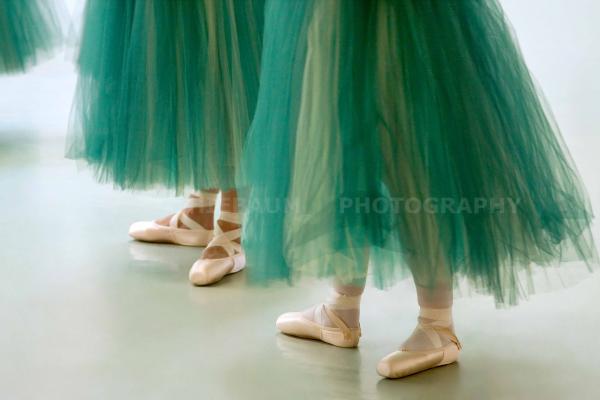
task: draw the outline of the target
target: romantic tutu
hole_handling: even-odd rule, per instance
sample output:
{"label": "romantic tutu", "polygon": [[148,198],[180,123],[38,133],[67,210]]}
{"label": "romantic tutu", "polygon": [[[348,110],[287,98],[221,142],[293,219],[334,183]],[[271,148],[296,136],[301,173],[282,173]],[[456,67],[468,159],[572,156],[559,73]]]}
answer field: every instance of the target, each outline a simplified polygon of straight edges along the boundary
{"label": "romantic tutu", "polygon": [[62,39],[62,33],[59,15],[52,2],[48,0],[1,0],[0,5],[0,74],[4,74],[24,72],[28,68],[51,54],[54,49],[59,45]]}
{"label": "romantic tutu", "polygon": [[87,5],[78,61],[80,76],[67,151],[67,157],[85,160],[94,170],[99,180],[124,189],[146,189],[156,187],[173,189],[230,188],[235,186],[235,177],[241,157],[243,143],[251,121],[257,96],[264,6],[262,0],[190,0],[182,1],[160,0],[90,0]]}
{"label": "romantic tutu", "polygon": [[498,303],[513,304],[529,293],[531,268],[555,265],[561,261],[582,260],[589,266],[598,259],[589,227],[593,216],[586,192],[562,138],[523,59],[503,10],[495,0],[385,0],[363,1],[307,0],[299,1],[267,1],[260,89],[256,112],[244,154],[244,181],[249,189],[244,235],[250,277],[255,281],[292,280],[304,275],[331,276],[350,282],[365,275],[368,262],[375,284],[384,287],[412,273],[418,286],[432,287],[441,280],[457,281],[465,277],[476,290],[493,295]]}

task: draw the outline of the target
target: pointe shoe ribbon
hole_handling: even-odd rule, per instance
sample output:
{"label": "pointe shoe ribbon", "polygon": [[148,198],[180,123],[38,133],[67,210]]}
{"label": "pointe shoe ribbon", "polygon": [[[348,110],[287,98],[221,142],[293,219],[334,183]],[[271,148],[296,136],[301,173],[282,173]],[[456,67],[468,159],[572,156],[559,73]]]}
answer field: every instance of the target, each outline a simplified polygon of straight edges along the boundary
{"label": "pointe shoe ribbon", "polygon": [[[303,338],[319,340],[332,345],[340,347],[357,347],[361,334],[361,328],[351,328],[346,325],[343,320],[339,317],[324,304],[320,304],[313,309],[314,320],[310,320],[305,317],[302,312],[291,312],[282,314],[276,321],[276,326],[282,333],[293,336]],[[324,313],[334,326],[330,327],[324,325],[322,315]]]}
{"label": "pointe shoe ribbon", "polygon": [[[389,378],[400,378],[440,366],[446,365],[457,361],[462,346],[455,334],[449,327],[440,325],[435,323],[429,324],[423,324],[419,323],[418,328],[422,330],[428,337],[431,341],[434,348],[427,350],[414,351],[403,347],[398,351],[392,353],[382,359],[377,366],[377,372],[382,376]],[[446,338],[450,343],[443,345],[441,339]]]}
{"label": "pointe shoe ribbon", "polygon": [[342,331],[343,336],[346,341],[352,340],[352,332],[350,328],[334,313],[326,306],[323,303],[322,309],[333,324]]}
{"label": "pointe shoe ribbon", "polygon": [[[130,227],[129,231],[129,235],[133,238],[140,241],[160,243],[170,243],[189,246],[198,246],[203,247],[207,245],[213,236],[213,230],[205,228],[184,213],[183,209],[196,208],[213,207],[215,204],[216,194],[203,192],[201,197],[190,196],[184,208],[172,216],[169,222],[169,226],[160,225],[154,221],[142,221],[133,223]],[[187,228],[179,228],[180,223]]]}
{"label": "pointe shoe ribbon", "polygon": [[[227,257],[216,259],[200,259],[195,262],[189,272],[189,279],[192,284],[199,286],[209,285],[217,282],[227,275],[238,272],[245,267],[245,257],[241,245],[235,241],[240,239],[242,231],[241,227],[230,231],[223,231],[217,223],[215,229],[215,235],[206,248],[216,247],[220,247],[227,253]],[[228,222],[240,225],[241,219],[238,213],[225,212],[221,212],[219,219]]]}

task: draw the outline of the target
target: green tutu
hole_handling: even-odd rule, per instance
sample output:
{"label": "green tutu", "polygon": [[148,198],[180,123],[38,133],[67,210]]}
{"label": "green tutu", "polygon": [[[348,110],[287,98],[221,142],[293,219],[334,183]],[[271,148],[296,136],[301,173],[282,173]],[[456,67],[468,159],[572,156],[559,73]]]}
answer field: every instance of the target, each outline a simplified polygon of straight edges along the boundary
{"label": "green tutu", "polygon": [[0,74],[5,74],[23,72],[29,67],[35,64],[41,59],[48,56],[56,47],[62,39],[61,27],[57,12],[48,0],[1,0],[0,5]]}
{"label": "green tutu", "polygon": [[496,302],[510,304],[527,294],[532,265],[548,266],[564,260],[596,261],[596,252],[589,228],[592,216],[585,190],[556,126],[536,89],[502,9],[495,0],[401,0],[355,1],[323,0],[271,1],[266,6],[261,83],[257,109],[245,151],[245,180],[250,188],[244,238],[251,279],[261,282],[277,279],[291,280],[306,274],[335,277],[348,282],[365,277],[368,257],[375,284],[384,287],[412,273],[418,286],[433,287],[443,281],[455,283],[465,277],[476,290],[495,295]]}
{"label": "green tutu", "polygon": [[129,189],[170,188],[180,192],[185,189],[218,188],[234,188],[244,140],[250,124],[257,98],[264,0],[90,0],[87,5],[78,61],[80,76],[67,149],[67,157],[85,160],[95,171],[100,181],[114,183],[118,188]]}

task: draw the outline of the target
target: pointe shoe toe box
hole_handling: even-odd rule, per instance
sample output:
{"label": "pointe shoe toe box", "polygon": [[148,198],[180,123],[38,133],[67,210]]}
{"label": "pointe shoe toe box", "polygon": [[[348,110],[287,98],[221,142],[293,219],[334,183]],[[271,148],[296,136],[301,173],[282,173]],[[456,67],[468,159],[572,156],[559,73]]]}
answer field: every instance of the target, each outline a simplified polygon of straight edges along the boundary
{"label": "pointe shoe toe box", "polygon": [[301,338],[321,340],[326,343],[341,347],[357,347],[361,335],[360,328],[355,328],[349,329],[347,335],[338,328],[332,327],[327,327],[310,320],[303,316],[302,312],[289,312],[281,315],[276,322],[276,327],[284,334]]}
{"label": "pointe shoe toe box", "polygon": [[276,327],[283,333],[290,335],[302,337],[313,337],[315,332],[314,326],[312,326],[317,324],[304,318],[301,313],[297,312],[289,312],[281,315],[277,318],[276,323]]}
{"label": "pointe shoe toe box", "polygon": [[224,277],[231,269],[231,263],[228,259],[218,260],[200,259],[195,262],[189,273],[189,279],[191,283],[200,286],[209,285],[218,281]]}
{"label": "pointe shoe toe box", "polygon": [[213,231],[204,229],[200,230],[194,230],[160,225],[154,221],[140,221],[132,224],[129,229],[129,235],[133,238],[140,241],[160,243],[171,243],[180,245],[201,247],[206,246],[212,237]]}
{"label": "pointe shoe toe box", "polygon": [[377,372],[382,376],[388,378],[400,378],[440,366],[446,365],[457,361],[459,353],[457,346],[453,344],[449,344],[441,348],[425,351],[404,351],[402,350],[394,352],[383,358],[377,365]]}
{"label": "pointe shoe toe box", "polygon": [[189,281],[196,286],[204,286],[213,284],[219,281],[227,275],[238,272],[245,267],[245,258],[243,252],[230,257],[221,259],[200,259],[195,262],[189,272]]}
{"label": "pointe shoe toe box", "polygon": [[153,230],[155,223],[150,221],[140,221],[132,224],[131,225],[128,232],[131,237],[137,240],[149,240],[152,236],[148,234]]}

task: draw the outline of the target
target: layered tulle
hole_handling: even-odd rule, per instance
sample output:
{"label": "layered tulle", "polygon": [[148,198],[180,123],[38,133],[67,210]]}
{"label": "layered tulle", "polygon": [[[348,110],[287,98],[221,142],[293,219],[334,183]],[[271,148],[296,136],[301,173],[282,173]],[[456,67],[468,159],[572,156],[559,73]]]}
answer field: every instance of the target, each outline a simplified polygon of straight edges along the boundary
{"label": "layered tulle", "polygon": [[596,252],[589,228],[592,215],[584,187],[548,111],[521,56],[506,18],[496,1],[382,0],[367,1],[305,0],[267,2],[260,95],[245,153],[245,178],[250,188],[244,238],[252,277],[258,281],[295,278],[306,273],[349,281],[365,276],[368,257],[376,284],[383,287],[412,272],[418,286],[434,287],[467,278],[475,289],[494,295],[498,303],[514,303],[531,290],[530,272],[534,266],[549,266],[565,260],[596,261]]}
{"label": "layered tulle", "polygon": [[0,74],[24,72],[27,68],[35,64],[41,59],[50,55],[62,39],[62,29],[59,14],[54,7],[57,3],[47,0],[1,0],[0,5]]}
{"label": "layered tulle", "polygon": [[263,0],[90,0],[87,5],[79,59],[80,76],[67,155],[72,158],[83,159],[94,168],[99,179],[125,189],[141,189],[164,187],[181,191],[187,188],[233,188],[243,144],[254,110],[258,88],[263,12]]}

